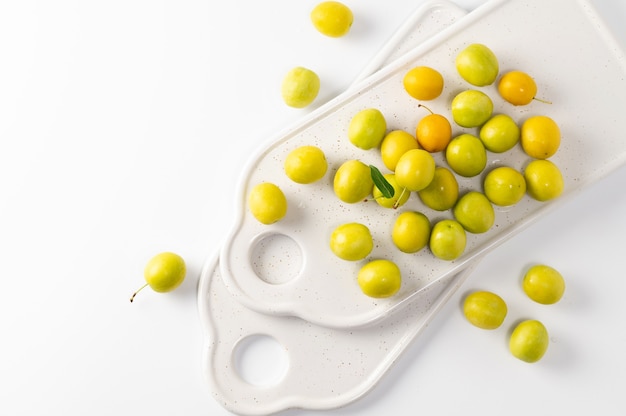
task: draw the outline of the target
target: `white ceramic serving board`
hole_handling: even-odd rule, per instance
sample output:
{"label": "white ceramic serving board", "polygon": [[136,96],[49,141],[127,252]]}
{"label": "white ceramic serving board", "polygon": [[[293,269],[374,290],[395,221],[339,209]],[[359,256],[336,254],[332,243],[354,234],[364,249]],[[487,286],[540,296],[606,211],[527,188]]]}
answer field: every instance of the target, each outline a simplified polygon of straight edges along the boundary
{"label": "white ceramic serving board", "polygon": [[[263,415],[294,407],[318,409],[326,409],[339,407],[357,399],[373,388],[406,348],[421,332],[444,303],[461,285],[470,272],[471,268],[442,280],[439,285],[421,293],[412,307],[404,308],[386,319],[384,326],[374,326],[348,331],[315,325],[294,317],[269,315],[245,307],[225,286],[220,274],[219,257],[216,252],[204,266],[198,285],[198,301],[200,320],[204,328],[206,343],[203,361],[205,374],[214,396],[224,407],[237,414]],[[360,76],[364,78],[369,70],[373,72],[394,59],[408,47],[413,47],[465,15],[464,11],[447,1],[433,0],[424,4],[413,14]],[[246,363],[240,363],[239,351],[244,345],[264,339],[268,337],[278,343],[286,355],[287,367],[282,377],[270,385],[259,386],[244,377]],[[252,360],[267,359],[266,355],[250,355]],[[364,353],[355,355],[355,348]],[[257,354],[265,354],[267,350],[261,350]]]}
{"label": "white ceramic serving board", "polygon": [[[411,301],[430,285],[460,271],[474,260],[516,233],[545,212],[624,163],[626,159],[626,142],[623,138],[623,110],[626,106],[626,67],[624,55],[590,5],[584,0],[493,0],[478,8],[347,92],[326,104],[294,127],[279,135],[254,155],[244,171],[237,194],[236,222],[220,253],[220,272],[227,288],[247,307],[264,313],[297,316],[313,323],[330,327],[345,328],[371,324]],[[541,114],[551,116],[561,126],[562,142],[559,151],[551,158],[562,170],[565,181],[564,195],[554,202],[541,203],[526,197],[514,207],[496,210],[496,223],[489,232],[478,235],[468,234],[466,253],[453,262],[439,260],[427,249],[412,255],[401,253],[391,243],[390,230],[396,215],[405,210],[417,210],[426,213],[432,222],[451,217],[451,213],[429,211],[414,194],[407,204],[395,211],[382,208],[374,203],[342,204],[332,191],[333,172],[347,159],[356,159],[382,167],[378,150],[363,151],[350,144],[346,132],[350,119],[360,110],[370,107],[379,108],[387,119],[389,129],[402,129],[412,132],[425,111],[402,88],[403,75],[414,65],[431,65],[443,73],[446,83],[442,97],[427,104],[433,111],[448,114],[451,100],[456,93],[472,87],[457,75],[453,59],[461,49],[473,42],[486,43],[499,57],[501,71],[520,69],[531,73],[537,81],[540,95],[552,101],[552,105],[536,102],[517,108],[500,99],[494,85],[482,88],[494,101],[495,112],[505,112],[520,122],[532,115]],[[376,245],[369,258],[387,258],[396,262],[402,270],[403,282],[399,293],[388,299],[378,300],[364,296],[357,285],[356,274],[364,262],[347,262],[334,257],[328,246],[330,233],[339,223],[361,221],[371,229]],[[302,145],[317,145],[325,151],[330,168],[323,179],[311,185],[299,185],[290,181],[283,172],[283,160],[291,150]],[[267,181],[277,183],[285,192],[289,206],[286,218],[270,226],[258,223],[247,210],[246,199],[251,186]],[[521,170],[529,160],[519,147],[505,154],[490,154],[486,171],[496,166],[508,165]],[[461,192],[471,189],[481,190],[482,176],[474,178],[458,178]],[[478,131],[453,127],[453,134]],[[435,156],[438,164],[445,165],[442,154]]]}
{"label": "white ceramic serving board", "polygon": [[[460,273],[443,279],[441,285],[421,292],[410,305],[391,314],[381,324],[348,330],[318,326],[294,317],[262,314],[245,307],[226,288],[220,274],[219,259],[216,254],[206,265],[199,286],[199,311],[206,335],[206,345],[204,359],[204,372],[215,400],[231,412],[241,415],[267,415],[291,408],[330,409],[343,406],[358,399],[371,390],[430,321],[471,272],[471,266]],[[258,363],[266,361],[269,375],[245,375],[246,360],[256,360],[256,367],[266,368]],[[248,344],[263,351],[259,353],[248,353],[249,357],[244,360],[237,356],[246,354],[238,351]],[[267,336],[280,347],[272,347],[253,346],[262,341]],[[285,355],[276,353],[276,349],[282,349]]]}

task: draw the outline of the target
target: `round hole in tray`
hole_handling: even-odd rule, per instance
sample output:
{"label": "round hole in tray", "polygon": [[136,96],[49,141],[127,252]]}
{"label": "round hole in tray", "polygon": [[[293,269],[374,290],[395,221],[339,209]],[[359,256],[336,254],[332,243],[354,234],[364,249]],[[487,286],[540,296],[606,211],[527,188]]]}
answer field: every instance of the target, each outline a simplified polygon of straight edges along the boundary
{"label": "round hole in tray", "polygon": [[255,386],[268,388],[277,385],[284,377],[289,366],[289,361],[286,349],[274,338],[268,335],[262,334],[254,334],[246,337],[238,342],[233,351],[234,368],[239,376],[246,382]]}
{"label": "round hole in tray", "polygon": [[261,235],[253,244],[250,256],[252,267],[256,275],[265,282],[272,284],[280,284],[285,283],[293,279],[300,273],[302,265],[302,251],[297,242],[287,235],[276,233]]}

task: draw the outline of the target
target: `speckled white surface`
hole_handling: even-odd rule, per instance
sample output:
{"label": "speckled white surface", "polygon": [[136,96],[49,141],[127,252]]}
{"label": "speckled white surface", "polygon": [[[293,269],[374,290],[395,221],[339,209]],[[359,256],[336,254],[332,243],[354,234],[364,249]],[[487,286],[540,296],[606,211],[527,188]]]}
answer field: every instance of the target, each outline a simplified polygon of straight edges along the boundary
{"label": "speckled white surface", "polygon": [[[382,323],[349,330],[319,326],[295,317],[283,317],[259,313],[243,306],[226,288],[221,277],[218,257],[216,255],[208,261],[199,286],[199,310],[207,338],[204,360],[204,368],[214,399],[233,413],[245,415],[265,415],[292,408],[325,409],[341,407],[361,397],[373,388],[413,340],[426,327],[433,316],[472,271],[471,265],[461,273],[441,280],[439,285],[430,287],[406,307],[389,316]],[[263,366],[259,362],[275,355],[276,347],[266,347],[264,354],[250,353],[250,359],[258,362],[240,364],[237,353],[240,343],[259,343],[260,336],[269,337],[285,352],[285,364],[281,364],[281,359],[266,364],[268,373],[254,378],[245,375],[249,368]]]}
{"label": "speckled white surface", "polygon": [[[356,327],[381,319],[438,280],[462,270],[477,256],[484,254],[578,191],[624,163],[626,148],[621,138],[621,118],[626,99],[626,82],[624,57],[585,1],[579,1],[576,8],[569,1],[499,0],[489,2],[427,41],[353,89],[341,95],[260,149],[247,166],[237,196],[238,213],[235,224],[222,249],[220,259],[221,273],[226,285],[247,307],[266,313],[297,316],[314,323],[331,327]],[[434,111],[449,114],[449,103],[455,94],[470,87],[454,71],[454,55],[471,42],[486,42],[499,58],[501,70],[523,69],[533,73],[542,96],[551,99],[552,106],[537,101],[523,107],[513,107],[500,99],[493,85],[482,89],[494,100],[494,112],[506,112],[519,122],[536,113],[551,116],[561,126],[562,142],[559,151],[551,159],[561,168],[566,182],[564,195],[557,201],[542,204],[527,197],[513,207],[496,209],[496,224],[489,232],[479,235],[468,234],[468,246],[463,256],[452,262],[438,260],[426,249],[412,256],[401,253],[392,246],[388,232],[396,215],[403,210],[414,209],[427,213],[432,222],[450,216],[449,212],[433,212],[424,207],[415,195],[398,211],[385,210],[374,203],[343,204],[334,196],[331,183],[334,171],[344,161],[352,158],[381,166],[377,151],[363,151],[351,145],[346,138],[347,124],[356,111],[369,107],[379,108],[387,118],[388,128],[412,131],[424,112],[403,90],[401,79],[406,70],[419,63],[436,67],[443,73],[446,83],[442,97],[428,104]],[[359,221],[369,226],[376,244],[370,258],[383,257],[396,261],[403,273],[403,286],[396,296],[383,300],[373,300],[362,295],[354,278],[362,262],[344,262],[331,255],[327,243],[332,228],[346,221]],[[282,163],[289,150],[304,144],[316,145],[325,150],[330,170],[320,182],[305,186],[291,183],[282,171]],[[245,201],[250,187],[262,181],[272,181],[282,188],[288,198],[289,212],[283,220],[271,226],[260,225],[247,211]],[[257,242],[284,235],[293,241],[283,258],[294,259],[303,266],[286,277],[280,262],[271,257],[253,258]],[[518,147],[505,154],[490,154],[486,171],[495,166],[508,165],[521,170],[529,160]],[[481,175],[474,178],[457,178],[461,191],[481,188]],[[281,284],[259,278],[258,268],[281,276]],[[476,131],[454,127],[453,134]],[[566,5],[570,10],[566,19],[562,18],[561,11]],[[613,106],[599,105],[608,99],[614,100]],[[446,165],[440,153],[436,158],[439,165]],[[593,113],[602,107],[602,114]],[[602,141],[591,137],[606,137]]]}

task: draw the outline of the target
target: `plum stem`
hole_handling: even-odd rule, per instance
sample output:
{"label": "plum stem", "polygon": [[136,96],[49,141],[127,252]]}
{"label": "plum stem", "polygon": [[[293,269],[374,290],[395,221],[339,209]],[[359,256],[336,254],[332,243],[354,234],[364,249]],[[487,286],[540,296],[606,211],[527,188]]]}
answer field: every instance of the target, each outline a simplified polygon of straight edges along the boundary
{"label": "plum stem", "polygon": [[420,103],[419,105],[418,103],[418,107],[422,107],[426,109],[432,114],[434,114],[432,110],[428,107],[427,106]]}
{"label": "plum stem", "polygon": [[550,101],[535,97],[533,97],[533,100],[535,100],[545,104],[552,104],[552,102]]}
{"label": "plum stem", "polygon": [[403,196],[408,188],[404,187],[401,192],[400,195],[394,203],[393,205],[393,209],[397,209],[399,207],[400,201]]}
{"label": "plum stem", "polygon": [[132,303],[136,295],[143,289],[147,286],[148,286],[148,283],[146,283],[133,293],[130,299],[131,304]]}

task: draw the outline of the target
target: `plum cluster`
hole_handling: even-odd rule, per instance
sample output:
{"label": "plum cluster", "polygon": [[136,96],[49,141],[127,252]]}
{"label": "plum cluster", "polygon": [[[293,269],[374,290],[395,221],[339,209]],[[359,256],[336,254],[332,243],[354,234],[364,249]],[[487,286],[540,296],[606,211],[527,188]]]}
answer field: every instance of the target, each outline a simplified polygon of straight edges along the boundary
{"label": "plum cluster", "polygon": [[[484,44],[474,43],[467,46],[457,54],[454,63],[459,76],[471,86],[455,95],[450,104],[450,116],[436,113],[421,102],[434,100],[441,96],[445,81],[440,72],[429,66],[415,66],[406,72],[402,81],[405,92],[420,102],[417,106],[425,112],[416,125],[414,133],[396,129],[390,130],[383,112],[377,108],[365,108],[353,114],[347,127],[347,138],[351,144],[365,151],[379,151],[385,172],[358,159],[344,160],[333,175],[333,192],[339,200],[350,205],[373,200],[382,207],[392,209],[400,208],[415,194],[427,208],[436,211],[451,211],[452,217],[432,223],[423,212],[409,210],[395,216],[391,237],[396,248],[405,253],[417,253],[427,247],[434,256],[445,261],[456,260],[466,251],[467,233],[479,234],[488,232],[495,222],[495,207],[510,207],[518,203],[526,194],[539,201],[547,201],[558,197],[564,189],[563,177],[558,167],[548,159],[557,152],[561,141],[560,128],[554,120],[544,115],[529,117],[520,125],[507,114],[494,114],[493,100],[479,88],[498,82],[498,91],[502,98],[515,106],[526,105],[533,101],[537,92],[536,82],[527,73],[517,70],[500,75],[499,63],[495,54]],[[331,236],[330,248],[335,255],[347,261],[360,261],[367,258],[373,246],[366,224],[351,223],[338,225]],[[285,159],[285,173],[296,183],[312,183],[326,175],[328,166],[323,149],[312,146],[303,146],[292,151]],[[251,191],[249,199],[250,210],[261,223],[270,224],[280,220],[286,213],[286,200],[278,187],[260,183]],[[400,279],[391,279],[396,283],[389,289],[375,286],[389,283],[387,272],[391,269],[388,264],[377,263],[381,269],[378,274],[372,272],[375,266],[368,266],[368,279],[362,279],[361,290],[372,297],[390,297],[400,289]],[[504,153],[519,145],[531,160],[522,171],[510,166],[498,166],[485,173],[489,153]],[[473,189],[461,195],[458,178],[472,178],[483,174],[482,189]],[[453,123],[464,129],[463,133],[453,136]],[[434,157],[438,152],[444,156],[445,164],[439,165]]]}

